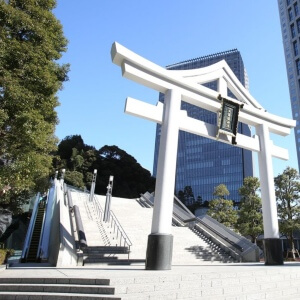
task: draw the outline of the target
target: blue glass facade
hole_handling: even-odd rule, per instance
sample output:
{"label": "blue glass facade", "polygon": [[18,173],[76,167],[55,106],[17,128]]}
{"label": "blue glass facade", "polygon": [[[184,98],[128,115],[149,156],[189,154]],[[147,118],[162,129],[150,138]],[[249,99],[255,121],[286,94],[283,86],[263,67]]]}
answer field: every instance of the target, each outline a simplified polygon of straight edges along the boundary
{"label": "blue glass facade", "polygon": [[[237,190],[242,186],[244,177],[253,176],[253,169],[252,154],[250,151],[226,144],[218,142],[192,134],[180,130],[179,135],[177,161],[175,194],[181,190],[183,191],[185,186],[191,186],[195,197],[201,196],[203,201],[209,201],[213,199],[213,192],[215,187],[220,184],[225,184],[230,192],[229,199],[239,202],[240,198]],[[225,59],[237,77],[245,87],[247,84],[247,78],[240,52],[235,49],[228,51],[202,57],[176,64],[166,67],[170,70],[182,70],[200,68],[213,64],[223,59]],[[200,108],[182,101],[181,109],[186,110],[190,117],[204,121],[211,124],[217,125],[217,114]],[[157,164],[161,126],[157,124],[154,159],[153,176],[156,177]],[[249,126],[239,123],[239,132],[250,136],[251,132]],[[215,90],[217,89],[217,82],[211,82],[204,85]],[[159,101],[164,102],[164,94],[159,94]],[[228,95],[234,98],[233,94],[228,91]]]}
{"label": "blue glass facade", "polygon": [[290,100],[293,118],[296,122],[296,126],[294,130],[297,153],[298,163],[298,168],[300,171],[300,10],[300,0],[278,0],[278,4],[281,27],[284,51],[285,55],[286,67],[288,82],[289,86]]}

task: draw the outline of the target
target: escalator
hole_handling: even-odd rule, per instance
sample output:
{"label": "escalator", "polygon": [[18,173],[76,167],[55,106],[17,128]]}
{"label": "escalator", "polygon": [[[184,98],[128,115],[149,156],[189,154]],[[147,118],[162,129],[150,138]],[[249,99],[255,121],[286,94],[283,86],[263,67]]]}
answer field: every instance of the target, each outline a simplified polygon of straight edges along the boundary
{"label": "escalator", "polygon": [[38,192],[32,214],[28,228],[27,233],[24,244],[21,259],[21,263],[32,262],[39,262],[40,241],[43,228],[44,220],[45,213],[47,200],[47,196],[41,197]]}
{"label": "escalator", "polygon": [[46,200],[44,197],[39,203],[38,209],[35,222],[30,244],[26,260],[26,262],[37,262],[38,260],[38,253],[40,241],[42,227],[43,225],[44,216],[46,204]]}

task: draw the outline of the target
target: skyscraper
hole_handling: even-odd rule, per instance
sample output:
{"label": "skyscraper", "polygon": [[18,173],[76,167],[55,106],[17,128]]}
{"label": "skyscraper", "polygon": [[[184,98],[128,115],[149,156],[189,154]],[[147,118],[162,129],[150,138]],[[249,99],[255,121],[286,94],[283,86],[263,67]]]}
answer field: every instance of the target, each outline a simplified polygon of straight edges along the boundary
{"label": "skyscraper", "polygon": [[[214,188],[220,184],[225,184],[230,192],[229,199],[239,202],[240,198],[237,190],[242,186],[244,177],[253,176],[253,168],[252,155],[250,151],[230,145],[218,142],[202,137],[191,134],[180,130],[179,134],[176,175],[175,192],[184,191],[185,187],[191,186],[195,199],[201,195],[202,201],[208,201],[213,199]],[[194,69],[208,66],[224,59],[244,86],[248,88],[248,80],[241,55],[237,49],[226,51],[193,59],[167,66],[167,70],[181,70]],[[188,116],[216,125],[218,116],[214,113],[187,103],[182,102],[181,109],[187,111]],[[157,165],[161,126],[157,124],[154,159],[153,174],[156,178]],[[244,124],[240,123],[238,128],[239,132],[249,136],[251,134],[249,126]],[[205,86],[215,90],[217,89],[217,81],[206,83]],[[164,95],[160,93],[159,101],[164,102]],[[235,98],[233,94],[228,89],[228,96]]]}
{"label": "skyscraper", "polygon": [[281,27],[285,57],[287,74],[289,87],[290,99],[293,119],[297,121],[296,126],[294,130],[298,161],[298,167],[300,170],[300,14],[299,9],[300,5],[299,0],[278,0],[279,11]]}

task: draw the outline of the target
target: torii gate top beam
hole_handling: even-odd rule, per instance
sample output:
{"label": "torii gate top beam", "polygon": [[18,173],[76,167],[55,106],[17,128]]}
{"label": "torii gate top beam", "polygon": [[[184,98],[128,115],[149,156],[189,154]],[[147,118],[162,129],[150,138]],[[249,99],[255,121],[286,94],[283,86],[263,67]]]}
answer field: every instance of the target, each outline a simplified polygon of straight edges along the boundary
{"label": "torii gate top beam", "polygon": [[[203,108],[216,113],[220,110],[221,106],[220,102],[217,98],[220,93],[210,89],[190,80],[193,75],[192,72],[167,70],[138,55],[121,45],[115,42],[112,46],[111,51],[111,56],[114,63],[121,66],[123,76],[144,85],[163,93],[171,89],[175,89],[179,90],[182,96],[182,100],[189,103]],[[241,84],[230,69],[225,61],[222,62],[224,72],[215,73],[210,79],[217,80],[222,78],[226,81],[228,88],[235,86],[235,94],[240,101],[247,104],[240,112],[239,117],[239,121],[253,126],[257,126],[265,123],[271,132],[284,136],[289,135],[291,128],[295,127],[295,121],[277,116],[266,112]],[[233,101],[237,100],[228,98]]]}

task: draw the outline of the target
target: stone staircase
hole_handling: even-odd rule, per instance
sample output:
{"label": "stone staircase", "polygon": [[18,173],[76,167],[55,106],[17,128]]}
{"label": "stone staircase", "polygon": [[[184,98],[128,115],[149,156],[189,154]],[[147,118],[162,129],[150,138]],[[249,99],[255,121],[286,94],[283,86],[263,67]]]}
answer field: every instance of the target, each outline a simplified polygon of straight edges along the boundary
{"label": "stone staircase", "polygon": [[[140,201],[135,199],[125,199],[114,197],[113,196],[111,205],[114,212],[128,236],[129,236],[133,244],[131,248],[130,258],[139,260],[140,261],[145,260],[146,255],[147,241],[148,234],[150,234],[153,209],[148,206],[142,205]],[[192,265],[210,262],[215,264],[218,263],[233,262],[234,260],[226,253],[207,239],[196,232],[192,231],[187,227],[172,226],[172,233],[174,237],[172,265]],[[97,199],[104,208],[105,203],[105,197],[96,195]],[[109,232],[108,224],[104,224],[106,231]]]}
{"label": "stone staircase", "polygon": [[104,263],[105,264],[128,264],[129,262],[129,257],[130,251],[128,247],[116,246],[97,246],[95,247],[88,247],[83,250],[83,265],[90,264]]}
{"label": "stone staircase", "polygon": [[220,247],[213,242],[207,237],[202,233],[194,228],[189,229],[197,236],[203,240],[201,241],[204,241],[208,247],[205,248],[201,247],[191,247],[190,251],[194,253],[195,253],[196,256],[201,258],[205,260],[209,259],[223,262],[224,263],[230,263],[239,262],[234,258],[230,255],[230,254],[226,252]]}
{"label": "stone staircase", "polygon": [[109,286],[110,279],[99,279],[77,278],[0,278],[0,299],[6,300],[15,299],[25,300],[26,299],[34,299],[38,300],[45,299],[76,300],[88,299],[91,300],[105,300],[109,299],[120,300],[121,298],[114,295],[115,291],[114,287]]}

